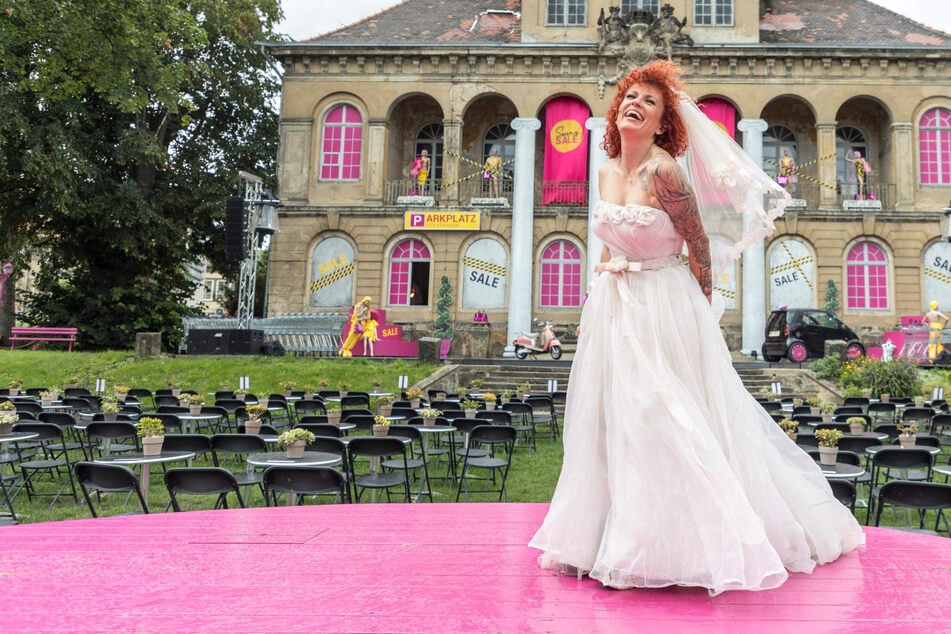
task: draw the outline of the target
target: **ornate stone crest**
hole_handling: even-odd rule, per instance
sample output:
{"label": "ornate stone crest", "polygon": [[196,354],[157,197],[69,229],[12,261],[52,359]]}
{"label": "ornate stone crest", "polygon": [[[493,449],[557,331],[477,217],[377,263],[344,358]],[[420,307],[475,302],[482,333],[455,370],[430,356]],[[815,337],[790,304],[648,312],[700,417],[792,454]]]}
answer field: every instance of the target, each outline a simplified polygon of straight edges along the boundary
{"label": "ornate stone crest", "polygon": [[631,70],[652,60],[661,57],[671,58],[673,46],[693,46],[693,39],[682,31],[687,22],[686,18],[678,19],[673,16],[674,10],[672,5],[666,4],[661,7],[661,15],[657,18],[649,10],[633,10],[625,17],[621,17],[619,6],[610,6],[606,17],[603,7],[598,20],[598,53],[617,57],[618,73],[610,78],[602,75],[598,78],[599,96],[603,98],[606,84],[615,84]]}

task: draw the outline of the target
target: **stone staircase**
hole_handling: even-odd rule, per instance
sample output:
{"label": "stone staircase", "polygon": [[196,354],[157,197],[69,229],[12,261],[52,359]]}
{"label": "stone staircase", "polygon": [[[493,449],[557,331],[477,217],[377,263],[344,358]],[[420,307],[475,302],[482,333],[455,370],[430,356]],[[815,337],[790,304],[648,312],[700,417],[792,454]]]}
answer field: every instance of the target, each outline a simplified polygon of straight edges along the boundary
{"label": "stone staircase", "polygon": [[[450,392],[465,391],[473,379],[483,379],[481,390],[498,394],[504,390],[516,391],[517,387],[527,382],[531,387],[531,391],[544,393],[548,391],[548,380],[558,381],[558,390],[566,390],[571,366],[570,358],[556,361],[540,356],[539,358],[492,360],[467,359],[445,367],[428,379],[425,389],[443,389]],[[784,396],[812,396],[814,380],[805,375],[812,375],[804,370],[787,366],[779,367],[758,363],[746,363],[740,362],[733,365],[750,394],[757,395],[762,387],[769,388],[772,381],[780,381],[783,386]]]}

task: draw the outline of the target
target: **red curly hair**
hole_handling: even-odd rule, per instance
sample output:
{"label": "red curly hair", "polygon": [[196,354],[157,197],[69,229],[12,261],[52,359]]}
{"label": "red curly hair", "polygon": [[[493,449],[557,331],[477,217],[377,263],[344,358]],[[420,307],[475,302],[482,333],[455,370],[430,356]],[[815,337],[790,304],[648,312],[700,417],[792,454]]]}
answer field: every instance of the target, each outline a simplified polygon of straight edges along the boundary
{"label": "red curly hair", "polygon": [[638,83],[648,84],[661,90],[664,101],[664,112],[660,121],[665,131],[656,137],[655,143],[675,158],[683,154],[688,146],[686,128],[679,114],[680,90],[684,89],[680,77],[682,70],[679,66],[666,60],[656,60],[633,70],[622,80],[617,83],[617,90],[606,116],[606,132],[601,146],[610,158],[616,158],[621,153],[621,140],[616,121],[619,109],[625,95],[631,86]]}

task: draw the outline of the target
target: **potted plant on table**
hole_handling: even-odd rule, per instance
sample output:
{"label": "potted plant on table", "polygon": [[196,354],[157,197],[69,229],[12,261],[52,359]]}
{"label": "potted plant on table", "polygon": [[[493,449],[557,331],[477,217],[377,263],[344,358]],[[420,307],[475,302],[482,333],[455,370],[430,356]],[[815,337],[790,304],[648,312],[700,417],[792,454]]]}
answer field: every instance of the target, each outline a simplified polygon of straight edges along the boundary
{"label": "potted plant on table", "polygon": [[461,401],[460,405],[463,409],[467,418],[475,418],[476,413],[480,407],[480,402],[472,399],[466,398]]}
{"label": "potted plant on table", "polygon": [[118,384],[114,386],[114,390],[117,400],[124,401],[128,393],[130,388],[124,385],[118,385]]}
{"label": "potted plant on table", "polygon": [[204,404],[204,397],[197,394],[188,394],[183,396],[183,399],[189,408],[189,414],[193,416],[199,415]]}
{"label": "potted plant on table", "polygon": [[17,396],[23,384],[23,379],[13,379],[10,383],[8,391],[10,396]]}
{"label": "potted plant on table", "polygon": [[839,440],[845,435],[837,429],[816,429],[815,436],[819,446],[820,464],[827,465],[833,465],[837,462],[838,444]]}
{"label": "potted plant on table", "polygon": [[517,387],[518,397],[520,400],[524,400],[525,396],[529,393],[531,388],[530,383],[527,381]]}
{"label": "potted plant on table", "polygon": [[496,407],[497,398],[496,394],[489,392],[485,392],[482,397],[486,405],[486,410],[494,410]]}
{"label": "potted plant on table", "polygon": [[854,416],[846,418],[846,422],[850,428],[850,433],[853,435],[859,435],[865,432],[865,418],[858,416]]}
{"label": "potted plant on table", "polygon": [[798,422],[784,418],[778,421],[778,424],[787,435],[791,439],[795,441],[798,435]]}
{"label": "potted plant on table", "polygon": [[103,414],[103,419],[107,421],[114,421],[117,419],[117,415],[121,408],[116,398],[112,396],[103,398],[100,404],[100,409]]}
{"label": "potted plant on table", "polygon": [[310,400],[314,397],[315,390],[312,385],[306,385],[302,387],[303,393],[303,400]]}
{"label": "potted plant on table", "polygon": [[19,417],[16,411],[14,403],[8,400],[0,402],[0,436],[6,436],[11,434],[12,432],[13,425],[18,421]]}
{"label": "potted plant on table", "polygon": [[329,424],[340,426],[342,413],[341,404],[337,402],[330,401],[325,403],[326,416]]}
{"label": "potted plant on table", "polygon": [[906,425],[898,422],[897,426],[899,433],[898,441],[901,447],[906,448],[914,447],[916,444],[916,436],[918,429],[917,423],[910,423]]}
{"label": "potted plant on table", "polygon": [[405,391],[406,398],[411,402],[411,407],[415,408],[419,408],[422,395],[422,390],[418,388],[410,388]]}
{"label": "potted plant on table", "polygon": [[259,434],[262,423],[262,417],[267,411],[267,406],[263,404],[255,403],[253,404],[245,405],[245,411],[248,417],[245,423],[245,432],[249,434]]}
{"label": "potted plant on table", "polygon": [[282,433],[278,436],[277,443],[286,450],[286,454],[288,458],[302,458],[307,444],[314,441],[316,437],[313,433],[306,429],[296,427]]}
{"label": "potted plant on table", "polygon": [[165,431],[163,423],[160,419],[151,417],[143,417],[138,420],[137,429],[137,434],[141,441],[142,451],[143,455],[157,455],[161,454]]}
{"label": "potted plant on table", "polygon": [[348,382],[342,381],[338,382],[337,386],[340,398],[343,398],[347,396],[347,394],[351,387],[351,384]]}
{"label": "potted plant on table", "polygon": [[443,412],[440,410],[432,408],[425,408],[419,411],[419,414],[423,421],[425,427],[431,427],[435,426],[436,420],[437,417],[442,416]]}
{"label": "potted plant on table", "polygon": [[390,422],[386,417],[378,415],[374,417],[374,423],[372,429],[373,436],[385,436],[388,434]]}
{"label": "potted plant on table", "polygon": [[823,422],[831,422],[833,414],[837,406],[833,403],[828,401],[822,401],[819,406],[820,413],[823,418]]}
{"label": "potted plant on table", "polygon": [[513,393],[511,390],[505,389],[500,392],[501,401],[503,405],[507,403],[512,399]]}
{"label": "potted plant on table", "polygon": [[177,397],[181,394],[181,384],[177,380],[171,379],[166,379],[166,384],[167,388],[171,391],[171,395]]}
{"label": "potted plant on table", "polygon": [[377,397],[376,402],[379,414],[385,416],[390,416],[392,413],[392,405],[395,399],[390,395],[384,395]]}
{"label": "potted plant on table", "polygon": [[43,406],[48,406],[52,405],[53,401],[57,400],[60,395],[60,390],[57,388],[48,388],[47,390],[41,391],[39,395]]}
{"label": "potted plant on table", "polygon": [[815,396],[807,398],[806,402],[810,408],[810,415],[820,415],[821,412],[820,407],[821,409],[822,400],[819,396]]}
{"label": "potted plant on table", "polygon": [[246,398],[247,394],[247,389],[239,388],[234,391],[235,399],[243,402]]}
{"label": "potted plant on table", "polygon": [[291,396],[294,388],[296,387],[296,382],[288,380],[279,382],[283,392],[283,396],[287,397]]}

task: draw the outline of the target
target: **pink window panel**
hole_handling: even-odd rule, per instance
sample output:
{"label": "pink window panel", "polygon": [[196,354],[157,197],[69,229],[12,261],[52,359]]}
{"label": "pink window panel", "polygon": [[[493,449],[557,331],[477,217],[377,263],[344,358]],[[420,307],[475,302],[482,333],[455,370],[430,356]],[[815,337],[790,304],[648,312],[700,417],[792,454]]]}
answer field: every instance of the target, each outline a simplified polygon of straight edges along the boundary
{"label": "pink window panel", "polygon": [[320,179],[331,181],[359,181],[362,152],[362,138],[363,126],[361,114],[353,107],[343,104],[335,107],[325,116],[323,128],[323,140],[321,148],[321,158]]}
{"label": "pink window panel", "polygon": [[884,310],[889,308],[888,285],[888,267],[886,255],[882,249],[871,243],[862,243],[853,247],[850,251],[847,258],[847,305],[848,309],[867,310]]}
{"label": "pink window panel", "polygon": [[391,253],[388,295],[388,305],[405,306],[410,305],[410,287],[412,266],[413,262],[429,262],[431,255],[425,244],[418,240],[410,239],[399,242],[393,249]]}
{"label": "pink window panel", "polygon": [[951,110],[940,108],[933,108],[925,113],[919,121],[919,146],[921,183],[927,185],[946,185],[951,184]]}
{"label": "pink window panel", "polygon": [[581,279],[582,266],[580,252],[574,244],[563,240],[558,240],[548,245],[542,255],[540,289],[540,307],[576,307],[580,305],[582,280]]}

